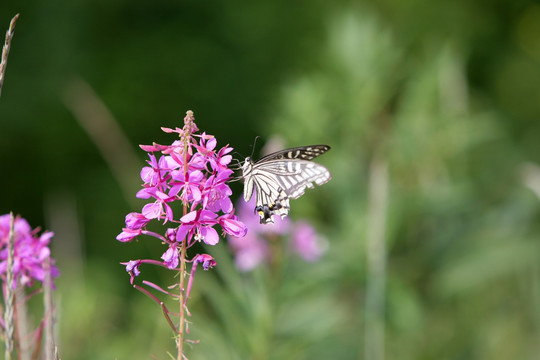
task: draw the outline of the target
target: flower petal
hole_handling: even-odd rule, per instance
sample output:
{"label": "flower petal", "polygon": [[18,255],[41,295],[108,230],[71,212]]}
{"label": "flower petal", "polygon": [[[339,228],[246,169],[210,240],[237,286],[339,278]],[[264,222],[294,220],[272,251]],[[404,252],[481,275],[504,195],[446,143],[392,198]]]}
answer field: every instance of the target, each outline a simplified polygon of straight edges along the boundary
{"label": "flower petal", "polygon": [[201,234],[205,243],[209,245],[216,245],[219,241],[219,236],[216,230],[211,227],[202,227],[201,230]]}
{"label": "flower petal", "polygon": [[150,203],[145,205],[142,210],[142,215],[146,217],[148,219],[155,219],[160,217],[162,212],[162,207],[160,202],[153,202],[155,203]]}
{"label": "flower petal", "polygon": [[192,211],[187,214],[181,217],[180,221],[185,224],[194,222],[197,217],[197,212],[199,211]]}

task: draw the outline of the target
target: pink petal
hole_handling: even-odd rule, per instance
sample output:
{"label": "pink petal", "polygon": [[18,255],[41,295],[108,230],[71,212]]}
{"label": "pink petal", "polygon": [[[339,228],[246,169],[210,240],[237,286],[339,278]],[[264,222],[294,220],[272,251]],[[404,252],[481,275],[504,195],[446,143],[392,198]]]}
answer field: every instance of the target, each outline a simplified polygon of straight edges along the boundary
{"label": "pink petal", "polygon": [[119,241],[124,242],[128,242],[132,240],[136,237],[141,234],[140,230],[123,229],[122,233],[121,233],[115,238]]}
{"label": "pink petal", "polygon": [[150,167],[144,167],[140,172],[140,176],[144,183],[151,183],[153,177],[155,173],[154,169],[153,169]]}
{"label": "pink petal", "polygon": [[229,164],[232,160],[232,156],[230,155],[226,155],[221,158],[219,162],[221,165],[225,165]]}
{"label": "pink petal", "polygon": [[183,216],[180,220],[182,223],[187,224],[185,223],[190,223],[194,222],[197,217],[197,211],[195,210],[196,211],[191,211],[191,212]]}
{"label": "pink petal", "polygon": [[221,210],[225,213],[229,213],[233,211],[233,205],[231,200],[227,197],[222,199],[221,198],[220,204]]}
{"label": "pink petal", "polygon": [[198,187],[194,186],[190,186],[189,188],[193,197],[194,200],[196,201],[200,201],[202,197],[201,191],[200,191]]}
{"label": "pink petal", "polygon": [[202,227],[201,230],[201,235],[203,236],[203,240],[206,244],[211,245],[216,245],[219,241],[219,236],[216,230],[210,227]]}
{"label": "pink petal", "polygon": [[206,144],[206,148],[209,150],[213,150],[216,147],[217,143],[217,142],[216,138],[214,138],[210,139]]}
{"label": "pink petal", "polygon": [[216,218],[217,216],[218,215],[213,212],[208,210],[203,210],[202,209],[200,219],[199,217],[200,222],[204,222],[206,220],[211,220]]}
{"label": "pink petal", "polygon": [[155,203],[150,203],[145,205],[142,210],[142,214],[148,219],[154,219],[159,218],[162,212],[162,210],[161,203],[157,202],[153,202]]}
{"label": "pink petal", "polygon": [[176,234],[176,241],[181,243],[182,242],[185,240],[188,233],[192,228],[192,226],[191,225],[187,225],[184,224],[180,225]]}
{"label": "pink petal", "polygon": [[201,171],[197,170],[196,170],[188,174],[189,182],[191,183],[195,183],[200,182],[204,177],[204,175]]}

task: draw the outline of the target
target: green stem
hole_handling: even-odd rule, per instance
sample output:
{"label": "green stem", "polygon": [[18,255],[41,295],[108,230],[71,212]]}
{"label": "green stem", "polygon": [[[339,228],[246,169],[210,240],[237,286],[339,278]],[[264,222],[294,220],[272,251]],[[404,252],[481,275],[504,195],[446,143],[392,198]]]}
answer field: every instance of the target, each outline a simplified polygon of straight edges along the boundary
{"label": "green stem", "polygon": [[[185,329],[185,304],[187,300],[185,297],[185,271],[186,265],[187,239],[183,239],[180,256],[179,304],[179,312],[180,316],[179,321],[177,348],[178,349],[177,360],[183,360],[183,348]],[[188,167],[187,161],[188,151],[189,150],[188,143],[191,138],[193,114],[190,110],[186,113],[184,130],[186,131],[182,135],[184,148],[183,149],[183,164],[184,176],[186,176]],[[183,202],[183,215],[187,215],[187,203]]]}
{"label": "green stem", "polygon": [[13,271],[14,261],[15,234],[14,229],[14,224],[15,220],[12,211],[10,214],[10,226],[8,242],[7,246],[8,254],[6,275],[5,294],[5,312],[4,317],[5,327],[5,331],[4,335],[5,339],[5,360],[12,360],[14,325],[14,294],[13,287],[14,275]]}

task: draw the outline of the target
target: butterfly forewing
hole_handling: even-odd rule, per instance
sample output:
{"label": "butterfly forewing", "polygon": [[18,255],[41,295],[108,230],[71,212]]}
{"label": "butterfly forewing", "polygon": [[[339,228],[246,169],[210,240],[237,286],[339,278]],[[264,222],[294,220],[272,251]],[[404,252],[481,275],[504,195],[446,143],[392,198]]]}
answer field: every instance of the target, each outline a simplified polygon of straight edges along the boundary
{"label": "butterfly forewing", "polygon": [[270,160],[287,159],[311,160],[316,157],[321,155],[331,149],[329,145],[311,145],[310,146],[306,146],[287,149],[281,150],[265,156],[258,160],[256,163],[260,163],[265,162]]}
{"label": "butterfly forewing", "polygon": [[245,161],[243,168],[243,176],[245,180],[244,198],[247,202],[251,197],[254,189],[256,193],[257,200],[255,209],[261,217],[261,223],[273,222],[272,216],[276,214],[283,217],[289,213],[289,198],[295,199],[304,194],[306,188],[314,188],[313,184],[322,185],[331,179],[331,174],[325,167],[316,163],[308,161],[331,149],[326,145],[313,145],[282,150],[264,157],[253,164],[249,158]]}

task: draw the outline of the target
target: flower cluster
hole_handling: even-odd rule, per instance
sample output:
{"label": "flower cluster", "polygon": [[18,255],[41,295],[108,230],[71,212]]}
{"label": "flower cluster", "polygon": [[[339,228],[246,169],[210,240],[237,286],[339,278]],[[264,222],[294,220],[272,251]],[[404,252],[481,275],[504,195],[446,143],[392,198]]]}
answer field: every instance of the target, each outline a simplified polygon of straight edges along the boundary
{"label": "flower cluster", "polygon": [[[24,286],[31,287],[36,280],[43,283],[47,273],[46,259],[49,259],[49,269],[51,274],[51,278],[57,277],[59,273],[58,269],[53,265],[54,261],[50,257],[49,243],[54,234],[51,232],[45,232],[38,236],[39,228],[33,230],[25,219],[17,216],[14,221],[14,255],[13,259],[14,281],[14,287],[18,284]],[[0,275],[4,283],[6,282],[6,276],[8,256],[8,245],[10,229],[10,214],[0,215]]]}
{"label": "flower cluster", "polygon": [[243,271],[249,271],[255,268],[261,264],[270,262],[272,258],[272,253],[270,243],[278,238],[286,238],[290,239],[289,244],[290,250],[304,260],[310,262],[317,261],[324,252],[326,248],[326,242],[307,221],[301,221],[293,222],[287,217],[283,218],[276,216],[274,225],[261,224],[258,216],[254,211],[256,195],[254,194],[249,202],[245,203],[242,199],[238,207],[238,214],[239,218],[250,230],[248,234],[242,239],[236,239],[229,236],[228,241],[235,255],[235,263],[237,268]]}
{"label": "flower cluster", "polygon": [[[198,129],[194,121],[193,113],[189,110],[184,120],[185,124],[182,129],[161,128],[165,133],[176,133],[181,137],[170,145],[140,145],[149,155],[148,165],[141,170],[140,175],[143,182],[142,189],[136,194],[138,198],[152,200],[142,208],[141,213],[131,213],[126,216],[124,229],[117,237],[118,241],[129,242],[141,235],[151,236],[166,244],[167,248],[159,260],[133,260],[125,263],[126,269],[131,275],[131,281],[140,274],[139,266],[144,263],[154,264],[173,269],[178,268],[180,248],[184,245],[186,249],[198,242],[214,245],[219,242],[219,234],[215,228],[218,224],[226,234],[237,237],[243,237],[247,231],[247,227],[234,216],[234,208],[230,198],[232,192],[227,183],[233,172],[228,166],[232,160],[230,153],[233,149],[229,145],[217,150],[217,142],[214,136],[205,133],[197,134]],[[162,235],[146,230],[147,224],[153,220],[160,221],[169,226]],[[208,255],[198,255],[189,261],[195,266],[204,258],[203,266],[206,270],[216,262]]]}

